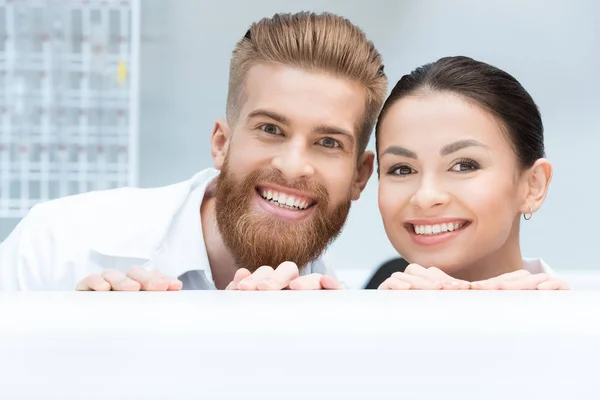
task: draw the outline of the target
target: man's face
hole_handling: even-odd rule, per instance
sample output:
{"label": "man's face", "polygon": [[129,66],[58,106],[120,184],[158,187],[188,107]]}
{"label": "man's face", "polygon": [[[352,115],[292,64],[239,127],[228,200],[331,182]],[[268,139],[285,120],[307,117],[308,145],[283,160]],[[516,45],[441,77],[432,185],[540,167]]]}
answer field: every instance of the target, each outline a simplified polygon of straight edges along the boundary
{"label": "man's face", "polygon": [[254,270],[263,265],[277,266],[284,261],[293,261],[302,266],[317,258],[342,229],[347,217],[351,201],[358,198],[372,171],[373,155],[367,151],[358,158],[357,151],[358,134],[357,128],[365,110],[365,92],[359,85],[332,76],[274,64],[257,64],[248,71],[244,92],[245,100],[235,127],[231,130],[223,120],[216,124],[212,140],[215,167],[222,170],[217,182],[216,203],[217,222],[224,241],[236,260],[237,266]]}

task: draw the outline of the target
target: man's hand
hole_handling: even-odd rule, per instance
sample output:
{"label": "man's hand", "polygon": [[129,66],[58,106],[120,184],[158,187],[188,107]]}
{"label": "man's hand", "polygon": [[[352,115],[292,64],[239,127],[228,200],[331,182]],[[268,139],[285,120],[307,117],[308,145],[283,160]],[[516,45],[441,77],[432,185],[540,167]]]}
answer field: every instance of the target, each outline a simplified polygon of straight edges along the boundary
{"label": "man's hand", "polygon": [[524,270],[519,270],[513,272],[504,274],[497,277],[481,281],[471,283],[471,289],[478,290],[568,290],[570,289],[566,282],[554,277],[552,277],[544,273],[540,273],[532,274],[528,271]]}
{"label": "man's hand", "polygon": [[119,271],[113,269],[104,271],[102,274],[96,274],[90,275],[80,281],[77,285],[76,290],[81,291],[176,291],[181,290],[183,283],[178,279],[169,277],[157,271],[149,271],[142,267],[135,266],[125,274]]}
{"label": "man's hand", "polygon": [[259,268],[253,273],[244,268],[237,270],[233,280],[226,288],[226,290],[282,290],[286,289],[295,290],[319,290],[323,289],[334,290],[344,289],[341,284],[331,277],[315,273],[304,276],[299,276],[299,269],[295,263],[287,261],[282,263],[275,269],[269,266],[263,266]]}
{"label": "man's hand", "polygon": [[406,267],[405,272],[395,272],[377,288],[380,290],[463,290],[471,288],[469,282],[456,279],[448,275],[436,267],[425,268],[417,264],[411,264]]}

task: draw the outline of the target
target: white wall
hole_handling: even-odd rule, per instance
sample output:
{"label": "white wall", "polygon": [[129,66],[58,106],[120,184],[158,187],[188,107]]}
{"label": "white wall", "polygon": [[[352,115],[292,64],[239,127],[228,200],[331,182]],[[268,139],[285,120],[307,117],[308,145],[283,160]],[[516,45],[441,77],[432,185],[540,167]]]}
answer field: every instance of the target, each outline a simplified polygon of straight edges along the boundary
{"label": "white wall", "polygon": [[[530,92],[541,108],[546,128],[547,155],[555,166],[555,176],[548,199],[542,210],[523,226],[523,249],[526,256],[542,256],[557,269],[600,269],[594,258],[596,254],[596,226],[600,224],[600,215],[595,206],[600,195],[600,184],[593,160],[600,146],[600,84],[596,74],[600,67],[600,4],[591,0],[568,1],[516,0],[492,1],[392,1],[374,0],[367,2],[321,1],[229,1],[209,2],[193,0],[143,0],[143,14],[141,134],[141,186],[157,186],[188,178],[196,171],[211,165],[208,143],[214,119],[224,115],[229,58],[234,45],[253,21],[280,11],[325,10],[344,15],[363,28],[383,54],[391,85],[416,66],[449,55],[467,55],[496,65],[513,74]],[[373,177],[360,201],[354,204],[346,229],[327,254],[338,268],[372,268],[396,254],[384,234],[377,207],[377,182]],[[7,233],[3,226],[0,230],[0,240]]]}

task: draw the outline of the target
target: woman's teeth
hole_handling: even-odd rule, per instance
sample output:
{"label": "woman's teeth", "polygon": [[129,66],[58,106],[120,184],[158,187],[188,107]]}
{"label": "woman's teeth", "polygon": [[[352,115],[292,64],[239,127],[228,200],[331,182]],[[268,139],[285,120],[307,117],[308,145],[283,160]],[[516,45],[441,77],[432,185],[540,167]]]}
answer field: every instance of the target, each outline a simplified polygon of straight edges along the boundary
{"label": "woman's teeth", "polygon": [[446,223],[431,225],[413,225],[413,229],[415,234],[422,235],[434,235],[442,233],[449,232],[460,229],[467,221],[462,221],[460,222],[454,222]]}

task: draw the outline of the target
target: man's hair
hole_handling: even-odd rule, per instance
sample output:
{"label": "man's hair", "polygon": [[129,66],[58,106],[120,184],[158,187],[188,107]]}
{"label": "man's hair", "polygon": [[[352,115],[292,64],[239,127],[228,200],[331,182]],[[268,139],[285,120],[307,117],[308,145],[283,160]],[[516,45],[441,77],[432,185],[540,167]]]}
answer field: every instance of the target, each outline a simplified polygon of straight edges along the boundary
{"label": "man's hair", "polygon": [[240,116],[240,110],[244,102],[244,85],[248,69],[259,62],[270,62],[300,68],[309,71],[322,72],[358,83],[365,89],[365,111],[357,126],[359,154],[363,152],[367,145],[387,90],[387,79],[380,54],[361,29],[343,17],[328,13],[301,12],[293,14],[276,14],[271,18],[265,18],[253,24],[242,39],[237,43],[231,60],[226,114],[228,122],[232,126],[236,124]]}

